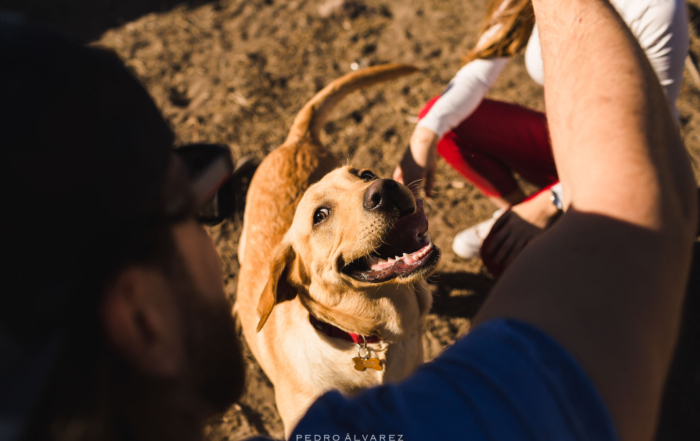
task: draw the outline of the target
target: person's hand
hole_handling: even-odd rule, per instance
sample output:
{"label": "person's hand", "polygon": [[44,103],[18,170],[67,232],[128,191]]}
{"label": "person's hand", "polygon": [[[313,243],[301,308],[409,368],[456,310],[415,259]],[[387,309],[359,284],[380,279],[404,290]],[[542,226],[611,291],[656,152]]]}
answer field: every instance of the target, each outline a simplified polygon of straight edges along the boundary
{"label": "person's hand", "polygon": [[547,229],[556,219],[561,212],[552,201],[552,191],[548,190],[544,190],[527,200],[512,206],[512,211],[519,215],[524,220],[542,230]]}
{"label": "person's hand", "polygon": [[481,255],[485,265],[494,276],[499,277],[527,245],[540,235],[556,221],[561,213],[551,201],[551,191],[545,190],[526,201],[513,206],[500,217],[493,226],[482,244]]}
{"label": "person's hand", "polygon": [[437,162],[436,151],[436,146],[438,139],[437,134],[428,129],[418,126],[412,134],[409,147],[405,151],[403,158],[393,173],[393,179],[407,186],[416,194],[422,183],[427,197],[431,197],[436,169]]}

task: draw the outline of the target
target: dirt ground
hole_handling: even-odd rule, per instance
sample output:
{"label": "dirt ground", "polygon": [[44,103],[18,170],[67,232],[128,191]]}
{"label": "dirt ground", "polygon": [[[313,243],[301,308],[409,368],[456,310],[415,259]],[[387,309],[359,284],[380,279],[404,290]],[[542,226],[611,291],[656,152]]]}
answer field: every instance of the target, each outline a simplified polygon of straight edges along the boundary
{"label": "dirt ground", "polygon": [[[249,154],[261,159],[281,143],[299,108],[328,82],[350,71],[353,63],[364,66],[390,62],[412,63],[423,69],[419,74],[351,95],[341,104],[325,127],[325,142],[332,151],[355,166],[371,168],[380,175],[389,177],[404,150],[420,110],[427,100],[441,91],[461,65],[460,59],[474,42],[487,0],[290,0],[224,0],[218,1],[136,0],[0,0],[1,7],[19,10],[84,40],[115,49],[142,80],[176,131],[180,143],[203,141],[229,144],[236,159]],[[426,201],[432,239],[444,252],[437,275],[430,279],[436,302],[428,318],[424,342],[429,359],[469,329],[471,320],[494,282],[477,259],[462,261],[452,253],[450,245],[455,232],[489,217],[495,209],[478,191],[444,163],[439,164],[434,199]],[[282,426],[275,407],[272,387],[250,354],[248,388],[244,401],[210,423],[206,430],[207,440],[236,440],[258,433],[283,438]],[[684,369],[666,404],[658,440],[696,439],[700,422],[700,371]],[[511,62],[488,96],[544,110],[543,90],[528,78],[521,55]],[[679,102],[683,136],[695,164],[700,166],[700,88],[687,73]],[[210,230],[225,263],[226,289],[232,301],[235,297],[238,270],[237,249],[242,220],[238,218]],[[688,0],[693,38],[691,51],[696,60],[700,59],[700,0]],[[685,360],[697,360],[698,346],[685,352]]]}

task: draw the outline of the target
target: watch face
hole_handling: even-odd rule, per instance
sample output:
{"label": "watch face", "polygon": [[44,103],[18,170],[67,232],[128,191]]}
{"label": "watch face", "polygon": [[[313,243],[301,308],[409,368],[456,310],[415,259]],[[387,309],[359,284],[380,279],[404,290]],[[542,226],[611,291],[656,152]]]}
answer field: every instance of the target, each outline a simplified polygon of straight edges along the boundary
{"label": "watch face", "polygon": [[563,203],[562,201],[554,190],[551,190],[551,194],[550,199],[551,200],[553,204],[558,210],[563,211]]}

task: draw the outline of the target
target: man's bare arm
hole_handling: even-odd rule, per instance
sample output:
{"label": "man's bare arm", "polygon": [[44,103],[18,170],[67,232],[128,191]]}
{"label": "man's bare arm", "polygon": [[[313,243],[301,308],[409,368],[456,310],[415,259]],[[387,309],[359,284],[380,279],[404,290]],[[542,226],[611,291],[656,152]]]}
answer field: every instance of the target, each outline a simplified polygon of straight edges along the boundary
{"label": "man's bare arm", "polygon": [[556,163],[571,209],[549,232],[525,250],[497,284],[476,320],[477,324],[498,316],[522,319],[543,329],[567,347],[581,363],[602,393],[623,440],[644,440],[653,437],[662,388],[676,336],[690,259],[696,215],[693,175],[682,142],[657,79],[641,48],[607,0],[533,0],[542,44],[545,71],[547,111]]}

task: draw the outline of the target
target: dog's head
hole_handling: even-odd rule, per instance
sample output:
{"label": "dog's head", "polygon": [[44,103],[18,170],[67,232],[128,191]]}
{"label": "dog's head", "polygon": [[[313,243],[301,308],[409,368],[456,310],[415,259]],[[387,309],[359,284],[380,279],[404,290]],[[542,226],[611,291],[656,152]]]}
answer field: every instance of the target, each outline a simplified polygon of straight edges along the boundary
{"label": "dog's head", "polygon": [[[262,326],[275,304],[290,298],[298,293],[303,294],[302,300],[311,311],[344,328],[362,332],[378,332],[377,323],[390,320],[406,321],[407,317],[377,317],[378,314],[410,315],[409,321],[425,313],[430,300],[417,298],[415,285],[429,276],[436,268],[440,252],[431,242],[422,200],[416,200],[409,189],[393,180],[379,179],[371,171],[342,167],[330,173],[307,190],[298,205],[292,225],[272,259],[270,278],[261,297],[258,309],[261,318],[258,329]],[[392,333],[398,333],[403,325],[394,323]]]}

